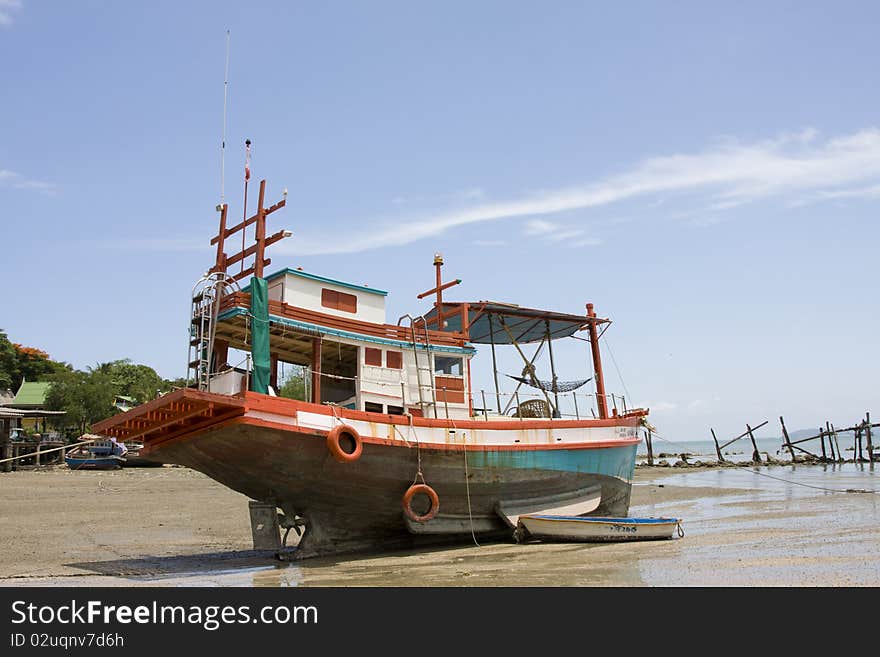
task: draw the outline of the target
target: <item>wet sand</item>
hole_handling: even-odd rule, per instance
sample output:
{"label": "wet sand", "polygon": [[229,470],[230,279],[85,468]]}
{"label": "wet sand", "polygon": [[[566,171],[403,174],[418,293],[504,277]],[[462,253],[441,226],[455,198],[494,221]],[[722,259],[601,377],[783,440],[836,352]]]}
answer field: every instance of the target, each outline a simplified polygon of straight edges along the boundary
{"label": "wet sand", "polygon": [[880,489],[871,465],[811,466],[686,470],[663,468],[637,468],[630,515],[680,517],[686,537],[674,540],[605,544],[470,544],[413,552],[340,556],[282,564],[269,554],[252,552],[246,498],[193,471],[175,467],[126,469],[110,472],[72,472],[64,467],[0,474],[0,585],[105,586],[671,586],[880,586],[880,494],[825,491]]}

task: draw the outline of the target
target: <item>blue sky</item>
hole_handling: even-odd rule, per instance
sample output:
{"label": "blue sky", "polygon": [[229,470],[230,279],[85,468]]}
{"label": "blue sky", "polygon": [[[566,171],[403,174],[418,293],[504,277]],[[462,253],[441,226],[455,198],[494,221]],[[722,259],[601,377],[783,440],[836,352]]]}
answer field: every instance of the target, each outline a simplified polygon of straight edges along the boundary
{"label": "blue sky", "polygon": [[[0,325],[13,338],[80,367],[125,356],[152,365],[166,378],[185,374],[188,290],[214,258],[208,239],[216,231],[226,29],[232,31],[225,191],[233,216],[241,216],[243,140],[252,139],[254,179],[267,178],[271,201],[289,189],[288,207],[272,216],[270,230],[289,228],[295,236],[273,247],[273,268],[284,265],[389,290],[389,318],[427,309],[414,296],[432,284],[432,253],[444,252],[446,277],[465,281],[448,298],[501,300],[578,313],[588,300],[613,321],[605,361],[609,391],[626,392],[630,404],[650,406],[658,431],[671,440],[704,439],[711,425],[724,437],[783,413],[790,428],[849,423],[877,405],[876,215],[880,198],[880,92],[876,84],[880,6],[871,2],[678,3],[374,2],[369,3],[71,2],[0,0],[2,275],[5,295]],[[579,379],[589,361],[586,344],[570,340],[556,349],[561,379]],[[492,388],[487,353],[474,385]],[[513,374],[522,364],[509,352],[502,367]]]}

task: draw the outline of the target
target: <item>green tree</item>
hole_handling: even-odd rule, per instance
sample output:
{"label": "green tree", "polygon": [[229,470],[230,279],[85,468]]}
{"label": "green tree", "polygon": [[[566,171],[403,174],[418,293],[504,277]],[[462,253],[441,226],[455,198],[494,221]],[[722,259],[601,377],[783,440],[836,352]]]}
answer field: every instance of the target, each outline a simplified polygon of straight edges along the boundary
{"label": "green tree", "polygon": [[13,389],[13,383],[17,375],[17,351],[4,331],[0,328],[0,389]]}
{"label": "green tree", "polygon": [[34,381],[47,379],[49,375],[72,369],[69,365],[51,360],[46,352],[36,348],[24,346],[10,341],[6,333],[0,328],[0,389],[10,389],[14,391],[19,388],[23,380]]}
{"label": "green tree", "polygon": [[64,411],[65,415],[54,423],[60,428],[74,429],[80,435],[87,432],[90,425],[113,415],[116,410],[114,406],[116,387],[109,376],[99,370],[87,371],[65,371],[52,376],[52,384],[47,394],[46,405],[48,409]]}
{"label": "green tree", "polygon": [[133,398],[139,404],[155,399],[161,391],[167,389],[164,380],[150,367],[146,365],[133,363],[130,359],[123,359],[99,364],[94,370],[108,376],[115,386],[117,394]]}
{"label": "green tree", "polygon": [[278,395],[285,398],[306,401],[306,395],[305,376],[306,368],[299,366],[293,366],[292,371],[286,378],[278,391]]}

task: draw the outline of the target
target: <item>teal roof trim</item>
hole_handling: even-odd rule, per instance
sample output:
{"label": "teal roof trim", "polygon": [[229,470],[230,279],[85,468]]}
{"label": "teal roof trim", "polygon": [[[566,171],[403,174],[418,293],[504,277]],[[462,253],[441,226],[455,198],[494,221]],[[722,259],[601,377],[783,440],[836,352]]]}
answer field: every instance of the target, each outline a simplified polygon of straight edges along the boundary
{"label": "teal roof trim", "polygon": [[[362,292],[384,296],[388,295],[387,291],[377,289],[345,282],[321,276],[290,268],[286,268],[265,276],[265,280],[269,281],[275,278],[288,274],[294,275],[303,278],[329,284],[335,285]],[[246,287],[241,290],[244,292],[249,292],[250,286],[250,282]]]}
{"label": "teal roof trim", "polygon": [[[269,314],[270,321],[288,326],[316,331],[329,335],[355,340],[404,348],[412,348],[412,343],[371,336],[329,328],[314,324],[279,317]],[[447,346],[430,345],[430,351],[471,355],[476,353],[476,349],[469,347],[464,348]],[[218,321],[228,319],[236,316],[250,314],[243,308],[234,308],[218,316]]]}

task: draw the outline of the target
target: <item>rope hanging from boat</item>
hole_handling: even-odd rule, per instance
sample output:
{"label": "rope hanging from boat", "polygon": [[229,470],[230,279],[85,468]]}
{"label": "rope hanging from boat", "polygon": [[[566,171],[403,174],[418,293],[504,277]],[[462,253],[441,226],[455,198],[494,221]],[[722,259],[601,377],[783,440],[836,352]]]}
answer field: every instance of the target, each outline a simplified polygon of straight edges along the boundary
{"label": "rope hanging from boat", "polygon": [[509,375],[505,375],[510,378],[528,386],[550,392],[558,392],[563,393],[575,390],[592,380],[592,377],[584,380],[556,382],[555,389],[553,382],[544,381],[536,379],[532,380],[525,377],[520,377]]}

